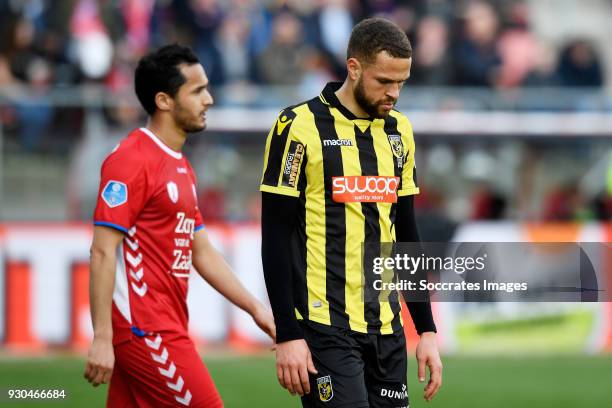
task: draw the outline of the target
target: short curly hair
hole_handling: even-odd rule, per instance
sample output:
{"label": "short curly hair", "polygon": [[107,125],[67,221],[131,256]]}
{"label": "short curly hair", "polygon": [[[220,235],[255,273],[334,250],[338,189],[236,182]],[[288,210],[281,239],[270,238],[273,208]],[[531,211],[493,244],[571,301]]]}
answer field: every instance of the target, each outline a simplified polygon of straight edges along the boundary
{"label": "short curly hair", "polygon": [[412,46],[406,34],[397,25],[390,21],[383,18],[369,18],[361,21],[352,30],[347,49],[347,59],[351,58],[355,58],[364,63],[373,63],[376,59],[377,54],[382,51],[388,52],[392,57],[401,58],[412,58]]}

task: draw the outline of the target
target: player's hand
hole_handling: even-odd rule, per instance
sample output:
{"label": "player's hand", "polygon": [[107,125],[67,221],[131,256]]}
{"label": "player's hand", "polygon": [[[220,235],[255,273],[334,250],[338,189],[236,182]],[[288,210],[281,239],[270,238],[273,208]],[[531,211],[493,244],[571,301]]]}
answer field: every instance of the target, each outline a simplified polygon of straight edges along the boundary
{"label": "player's hand", "polygon": [[84,373],[84,377],[95,387],[101,384],[105,384],[109,382],[111,377],[114,364],[114,351],[111,339],[102,339],[94,337],[91,347],[89,351]]}
{"label": "player's hand", "polygon": [[416,349],[416,356],[418,364],[418,377],[420,382],[424,382],[426,373],[426,366],[429,368],[430,378],[424,389],[424,399],[427,401],[431,401],[438,391],[442,383],[442,364],[438,349],[436,335],[434,332],[426,332],[422,334]]}
{"label": "player's hand", "polygon": [[305,340],[300,339],[298,340],[293,340],[277,344],[276,351],[276,365],[278,381],[282,387],[287,389],[293,395],[298,394],[301,396],[310,393],[309,373],[314,374],[318,374],[314,366],[311,354]]}
{"label": "player's hand", "polygon": [[274,342],[276,339],[276,329],[273,314],[266,308],[260,303],[258,303],[253,312],[252,317],[255,322],[259,328],[272,338]]}

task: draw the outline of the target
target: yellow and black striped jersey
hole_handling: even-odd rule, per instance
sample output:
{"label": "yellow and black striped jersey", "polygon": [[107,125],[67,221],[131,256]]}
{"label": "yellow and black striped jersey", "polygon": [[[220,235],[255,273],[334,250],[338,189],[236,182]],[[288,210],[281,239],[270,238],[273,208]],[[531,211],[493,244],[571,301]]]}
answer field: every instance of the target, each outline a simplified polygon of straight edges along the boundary
{"label": "yellow and black striped jersey", "polygon": [[335,93],[342,83],[329,83],[318,97],[282,111],[267,138],[260,191],[297,197],[299,201],[297,228],[292,236],[292,258],[294,273],[294,300],[298,316],[313,321],[366,333],[388,334],[401,330],[402,326],[398,294],[394,292],[388,295],[388,302],[364,302],[364,285],[370,285],[377,277],[373,273],[363,272],[364,260],[380,255],[380,243],[395,241],[395,214],[397,197],[418,194],[414,164],[415,147],[411,124],[403,114],[392,110],[386,119],[359,119],[339,103]]}

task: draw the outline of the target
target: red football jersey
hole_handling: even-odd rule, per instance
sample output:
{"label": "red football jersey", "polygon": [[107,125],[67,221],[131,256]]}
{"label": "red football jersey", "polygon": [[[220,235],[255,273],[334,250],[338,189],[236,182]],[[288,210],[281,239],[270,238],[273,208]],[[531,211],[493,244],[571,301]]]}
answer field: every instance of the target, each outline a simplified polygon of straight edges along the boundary
{"label": "red football jersey", "polygon": [[197,204],[195,175],[187,159],[179,152],[173,150],[166,145],[148,129],[141,128],[131,132],[105,160],[101,170],[101,180],[97,204],[94,216],[94,225],[113,227],[127,234],[118,249],[112,316],[114,334],[113,343],[117,344],[131,337],[132,332],[138,334],[168,330],[187,331],[188,311],[186,301],[191,264],[194,233],[204,226]]}

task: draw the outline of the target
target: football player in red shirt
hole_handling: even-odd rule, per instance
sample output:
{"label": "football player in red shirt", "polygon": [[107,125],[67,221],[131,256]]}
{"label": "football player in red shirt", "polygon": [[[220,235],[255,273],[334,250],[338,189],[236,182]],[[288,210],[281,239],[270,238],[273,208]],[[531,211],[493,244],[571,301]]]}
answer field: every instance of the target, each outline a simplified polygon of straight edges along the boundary
{"label": "football player in red shirt", "polygon": [[90,299],[94,336],[88,356],[84,376],[95,386],[110,381],[107,407],[164,407],[168,406],[221,407],[222,401],[206,368],[188,335],[188,313],[186,301],[191,266],[210,284],[230,301],[250,314],[258,326],[274,339],[275,329],[272,314],[243,287],[217,250],[211,245],[197,205],[195,176],[190,164],[181,152],[188,134],[204,130],[206,123],[206,112],[213,102],[204,69],[190,48],[170,44],[142,58],[135,72],[135,90],[140,102],[149,115],[147,126],[133,131],[115,149],[102,164],[100,190],[94,217],[94,235],[91,250],[91,278]]}

